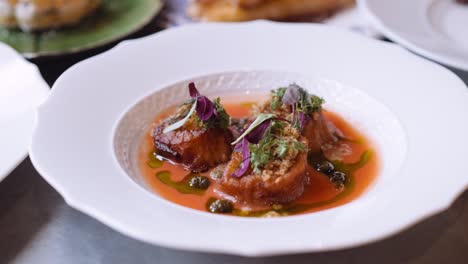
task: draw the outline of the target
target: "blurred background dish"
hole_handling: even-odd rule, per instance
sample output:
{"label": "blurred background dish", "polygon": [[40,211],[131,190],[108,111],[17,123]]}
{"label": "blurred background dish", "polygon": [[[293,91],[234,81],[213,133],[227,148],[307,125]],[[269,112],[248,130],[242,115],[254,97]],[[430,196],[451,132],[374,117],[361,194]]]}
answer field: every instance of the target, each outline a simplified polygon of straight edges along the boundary
{"label": "blurred background dish", "polygon": [[0,128],[0,144],[1,148],[0,155],[0,181],[8,175],[27,155],[35,117],[35,109],[47,96],[49,88],[42,78],[36,66],[26,61],[16,52],[12,48],[0,43]]}
{"label": "blurred background dish", "polygon": [[88,15],[92,14],[98,7],[101,3],[101,0],[73,0],[65,1],[43,0],[0,0],[0,25],[13,28],[17,27],[25,31],[41,30],[45,30],[69,26],[76,24],[82,19]]}
{"label": "blurred background dish", "polygon": [[242,20],[263,19],[277,20],[289,22],[319,22],[355,31],[374,38],[382,38],[382,35],[368,24],[362,17],[355,5],[355,0],[272,0],[268,1],[262,0],[217,1],[209,0],[173,0],[167,2],[163,11],[158,18],[157,24],[163,28],[171,27],[199,21],[217,21],[230,22]]}
{"label": "blurred background dish", "polygon": [[468,5],[466,0],[422,0],[418,1],[396,0],[391,1],[385,0],[358,0],[359,6],[375,27],[387,37],[392,40],[421,55],[449,66],[468,71]]}
{"label": "blurred background dish", "polygon": [[162,8],[162,0],[80,0],[66,1],[38,0],[0,0],[0,41],[8,44],[28,58],[35,58],[41,56],[51,56],[72,53],[100,46],[124,37],[146,25]]}
{"label": "blurred background dish", "polygon": [[354,5],[354,0],[192,0],[188,8],[188,14],[192,17],[198,20],[211,21],[245,21],[259,19],[286,20],[299,20],[315,18],[316,19],[330,16],[330,14],[347,7]]}

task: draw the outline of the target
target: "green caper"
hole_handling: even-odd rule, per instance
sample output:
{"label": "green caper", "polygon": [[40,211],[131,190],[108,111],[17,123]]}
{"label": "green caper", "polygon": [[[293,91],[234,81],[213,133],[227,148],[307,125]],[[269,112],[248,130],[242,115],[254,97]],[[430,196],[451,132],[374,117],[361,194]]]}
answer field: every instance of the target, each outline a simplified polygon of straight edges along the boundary
{"label": "green caper", "polygon": [[326,161],[316,164],[316,169],[317,171],[328,175],[334,171],[334,166],[331,162],[327,161]]}
{"label": "green caper", "polygon": [[209,204],[208,208],[210,212],[215,213],[230,213],[232,212],[234,208],[232,202],[222,199],[217,199],[215,200]]}
{"label": "green caper", "polygon": [[330,179],[333,182],[337,182],[337,183],[339,182],[343,183],[346,179],[346,174],[340,171],[334,171],[331,176]]}
{"label": "green caper", "polygon": [[210,182],[208,178],[204,176],[195,176],[191,178],[188,183],[190,187],[199,189],[203,189],[203,190],[208,188],[210,184]]}

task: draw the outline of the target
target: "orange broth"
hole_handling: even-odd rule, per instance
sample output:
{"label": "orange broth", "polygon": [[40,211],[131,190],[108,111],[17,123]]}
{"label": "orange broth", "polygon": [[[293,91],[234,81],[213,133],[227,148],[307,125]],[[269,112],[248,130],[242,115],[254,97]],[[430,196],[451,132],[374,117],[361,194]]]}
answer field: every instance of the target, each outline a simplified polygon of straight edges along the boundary
{"label": "orange broth", "polygon": [[[350,202],[362,195],[375,179],[379,169],[378,156],[369,140],[354,128],[341,117],[338,114],[324,110],[324,115],[351,141],[346,143],[352,148],[352,154],[343,158],[343,163],[353,163],[358,161],[363,153],[368,150],[372,151],[372,155],[365,165],[360,168],[353,173],[353,185],[351,190],[338,190],[330,181],[328,177],[309,166],[309,184],[306,185],[303,195],[292,204],[314,204],[308,208],[298,213],[309,213],[323,210],[339,206]],[[156,173],[163,171],[169,171],[171,174],[171,180],[176,182],[180,181],[190,173],[181,167],[165,161],[160,168],[152,168],[147,165],[149,153],[154,151],[153,144],[153,140],[150,132],[160,121],[170,115],[174,108],[170,108],[157,116],[153,125],[141,144],[138,159],[138,165],[142,174],[152,190],[164,198],[170,201],[196,210],[207,211],[206,206],[207,200],[211,197],[222,198],[215,190],[218,184],[209,177],[209,172],[199,174],[210,178],[210,186],[202,195],[190,194],[184,194],[173,188],[165,184],[156,177]],[[239,118],[248,116],[252,103],[250,102],[233,102],[232,100],[222,103],[230,117]],[[239,209],[239,206],[234,203],[235,208]]]}

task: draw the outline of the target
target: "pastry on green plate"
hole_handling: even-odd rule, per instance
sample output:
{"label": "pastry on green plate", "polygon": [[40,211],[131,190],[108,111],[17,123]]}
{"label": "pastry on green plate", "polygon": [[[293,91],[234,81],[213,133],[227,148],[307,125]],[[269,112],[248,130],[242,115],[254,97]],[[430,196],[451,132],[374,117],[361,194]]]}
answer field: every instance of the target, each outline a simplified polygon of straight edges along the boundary
{"label": "pastry on green plate", "polygon": [[0,0],[0,25],[11,27],[17,27],[25,31],[29,31],[55,29],[60,27],[73,25],[78,23],[85,17],[93,13],[101,3],[101,0]]}
{"label": "pastry on green plate", "polygon": [[35,58],[43,56],[53,56],[73,53],[97,47],[115,41],[128,35],[146,25],[160,10],[162,6],[162,0],[0,0],[0,41],[8,44],[28,58]]}

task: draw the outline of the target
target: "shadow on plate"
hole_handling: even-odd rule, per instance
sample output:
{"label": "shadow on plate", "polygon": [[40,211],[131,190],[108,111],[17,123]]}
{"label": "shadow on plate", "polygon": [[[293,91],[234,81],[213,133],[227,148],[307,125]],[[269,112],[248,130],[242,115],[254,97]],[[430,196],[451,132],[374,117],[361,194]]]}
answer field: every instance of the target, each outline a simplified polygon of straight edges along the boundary
{"label": "shadow on plate", "polygon": [[448,68],[452,71],[464,81],[467,86],[468,86],[468,71],[465,71],[458,69],[446,66]]}

